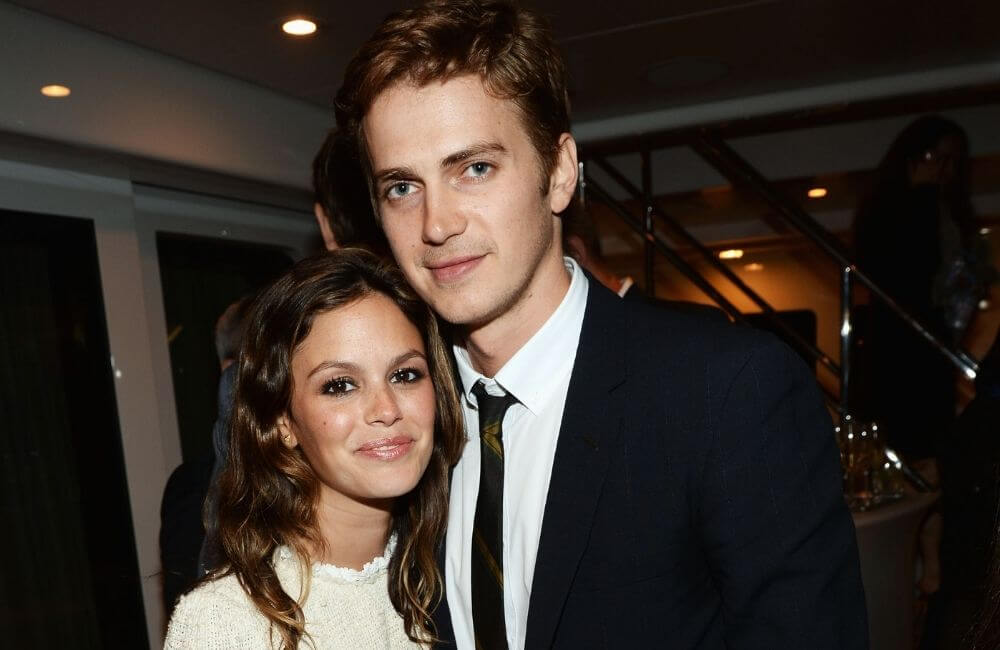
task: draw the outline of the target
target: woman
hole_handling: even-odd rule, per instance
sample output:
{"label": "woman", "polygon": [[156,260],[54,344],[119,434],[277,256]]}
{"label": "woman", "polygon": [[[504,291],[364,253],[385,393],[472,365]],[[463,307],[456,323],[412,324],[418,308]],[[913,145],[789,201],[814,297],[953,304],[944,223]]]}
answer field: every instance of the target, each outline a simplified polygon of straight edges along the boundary
{"label": "woman", "polygon": [[219,534],[226,563],[179,602],[168,628],[166,648],[296,648],[301,643],[317,648],[406,647],[435,639],[431,613],[444,592],[434,553],[446,525],[448,468],[458,459],[463,439],[460,410],[449,358],[431,311],[411,293],[398,271],[365,251],[346,249],[300,262],[259,296],[250,315],[240,357],[231,427],[231,454],[219,486]]}
{"label": "woman", "polygon": [[[970,199],[969,147],[966,134],[958,124],[937,116],[925,116],[914,121],[897,136],[879,166],[874,190],[859,207],[854,226],[859,267],[894,299],[947,345],[959,342],[993,273],[978,233]],[[949,361],[879,301],[873,301],[863,349],[866,353],[859,358],[855,410],[864,417],[877,419],[888,434],[890,445],[913,460],[935,457],[941,436],[954,420],[955,403],[954,370]],[[921,372],[907,372],[902,369],[917,367]]]}

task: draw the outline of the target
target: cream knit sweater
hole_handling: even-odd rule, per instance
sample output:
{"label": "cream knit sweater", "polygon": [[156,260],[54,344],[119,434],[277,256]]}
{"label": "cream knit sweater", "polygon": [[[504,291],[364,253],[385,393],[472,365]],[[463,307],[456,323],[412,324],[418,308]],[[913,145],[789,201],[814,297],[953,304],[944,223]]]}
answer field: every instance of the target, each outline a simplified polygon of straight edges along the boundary
{"label": "cream knit sweater", "polygon": [[[320,650],[409,649],[421,647],[409,640],[404,630],[403,621],[390,602],[387,587],[387,566],[394,544],[390,542],[384,555],[374,559],[359,571],[328,565],[313,565],[310,588],[303,609],[308,637],[304,638],[299,647]],[[258,611],[233,574],[200,586],[180,599],[170,621],[164,648],[168,650],[196,648],[210,650],[270,650],[278,647],[281,638],[276,635],[272,644],[268,620]],[[295,596],[300,594],[301,579],[298,560],[292,551],[284,547],[276,550],[273,561],[276,572],[286,593]]]}

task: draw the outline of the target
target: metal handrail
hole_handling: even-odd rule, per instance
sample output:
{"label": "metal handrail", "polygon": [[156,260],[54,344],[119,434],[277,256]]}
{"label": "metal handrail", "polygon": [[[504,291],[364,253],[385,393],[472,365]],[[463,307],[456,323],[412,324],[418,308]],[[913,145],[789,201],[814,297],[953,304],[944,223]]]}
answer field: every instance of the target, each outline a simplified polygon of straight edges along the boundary
{"label": "metal handrail", "polygon": [[[804,210],[775,189],[757,170],[720,139],[705,130],[691,145],[695,150],[733,183],[747,186],[765,200],[782,217],[814,242],[840,265],[845,283],[853,276],[864,285],[895,314],[956,366],[970,380],[975,379],[978,372],[978,363],[961,349],[953,349],[942,342],[922,323],[903,308],[865,274],[857,269],[844,246],[832,236]],[[843,349],[849,349],[850,325],[850,302],[842,306],[843,320],[841,331]],[[842,291],[843,297],[849,301],[850,290]],[[843,339],[847,339],[846,348]]]}
{"label": "metal handrail", "polygon": [[[796,345],[834,374],[841,374],[841,367],[815,345],[803,338],[800,334],[778,318],[776,310],[709,250],[694,237],[675,219],[670,216],[659,200],[649,199],[649,204],[661,219],[684,243],[697,251],[711,266],[728,280],[761,309],[771,322],[784,334],[794,341]],[[640,191],[626,177],[603,158],[598,156],[590,159],[635,199],[640,199]]]}
{"label": "metal handrail", "polygon": [[[655,233],[646,229],[646,224],[638,219],[606,190],[590,177],[586,181],[586,192],[593,195],[613,211],[642,238],[648,247],[659,252],[688,279],[736,321],[746,323],[746,319],[742,312],[719,292],[715,287]],[[821,385],[821,389],[828,404],[835,408],[839,408],[837,398]],[[812,353],[808,348],[809,343],[805,343],[807,352]],[[803,339],[793,332],[797,340]]]}

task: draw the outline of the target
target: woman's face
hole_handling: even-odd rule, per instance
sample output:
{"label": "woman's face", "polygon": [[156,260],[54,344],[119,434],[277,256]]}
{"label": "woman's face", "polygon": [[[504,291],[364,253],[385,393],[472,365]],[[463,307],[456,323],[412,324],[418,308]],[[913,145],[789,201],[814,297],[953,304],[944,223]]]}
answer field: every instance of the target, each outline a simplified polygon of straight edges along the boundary
{"label": "woman's face", "polygon": [[910,162],[909,170],[911,185],[938,185],[944,187],[950,186],[956,180],[958,167],[963,157],[962,144],[958,138],[947,134],[934,147],[924,151],[920,158]]}
{"label": "woman's face", "polygon": [[279,431],[286,446],[299,446],[321,482],[321,504],[376,503],[402,495],[414,488],[427,466],[432,451],[435,414],[435,396],[420,332],[388,297],[374,292],[357,301],[316,316],[309,334],[293,353],[291,364],[293,387],[289,411],[279,421]]}

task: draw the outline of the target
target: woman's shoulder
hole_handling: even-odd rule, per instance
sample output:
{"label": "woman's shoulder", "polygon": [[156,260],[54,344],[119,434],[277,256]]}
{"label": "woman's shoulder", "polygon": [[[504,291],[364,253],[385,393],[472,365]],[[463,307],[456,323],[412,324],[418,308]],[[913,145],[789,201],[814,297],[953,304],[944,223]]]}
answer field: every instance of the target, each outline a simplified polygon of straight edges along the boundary
{"label": "woman's shoulder", "polygon": [[267,620],[256,608],[243,589],[235,575],[227,575],[201,584],[179,600],[170,619],[164,649],[171,650],[183,648],[238,649],[259,649],[269,648],[269,625]]}

